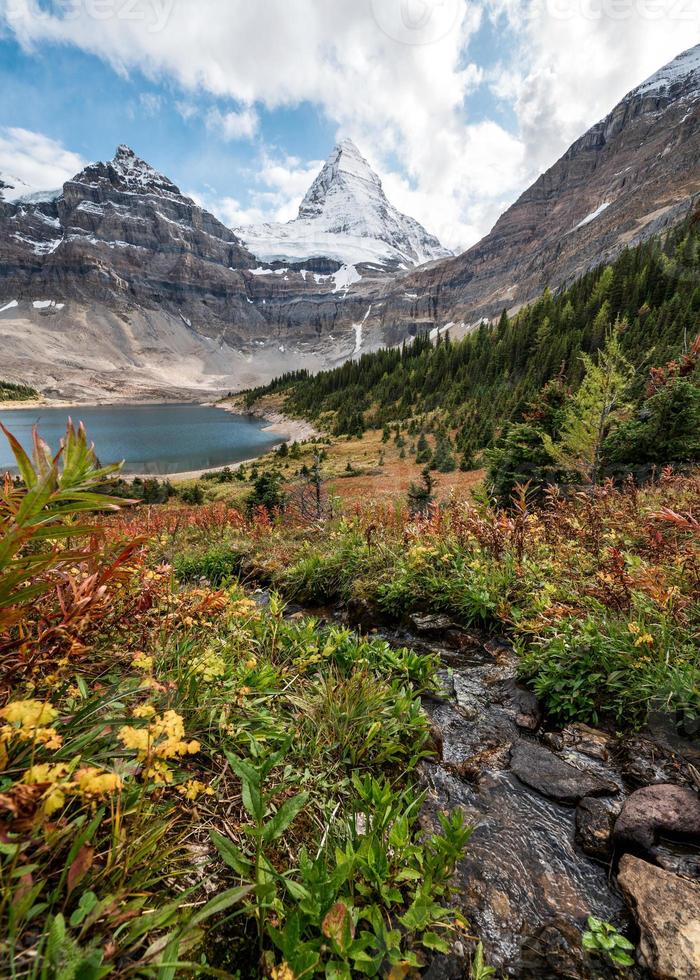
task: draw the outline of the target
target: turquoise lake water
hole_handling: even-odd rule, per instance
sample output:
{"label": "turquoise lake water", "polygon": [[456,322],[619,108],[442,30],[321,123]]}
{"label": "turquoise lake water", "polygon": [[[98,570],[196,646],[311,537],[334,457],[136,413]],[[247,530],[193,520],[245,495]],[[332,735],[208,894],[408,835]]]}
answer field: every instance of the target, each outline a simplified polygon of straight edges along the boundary
{"label": "turquoise lake water", "polygon": [[[102,465],[126,459],[123,472],[127,474],[150,474],[157,476],[215,467],[248,459],[265,452],[281,441],[279,435],[263,431],[264,422],[253,417],[234,415],[220,409],[192,404],[150,404],[144,405],[78,406],[70,408],[47,408],[0,410],[0,420],[27,450],[31,451],[32,428],[36,423],[41,437],[56,451],[70,415],[74,422],[83,421]],[[14,459],[4,436],[0,431],[0,472],[14,469]]]}

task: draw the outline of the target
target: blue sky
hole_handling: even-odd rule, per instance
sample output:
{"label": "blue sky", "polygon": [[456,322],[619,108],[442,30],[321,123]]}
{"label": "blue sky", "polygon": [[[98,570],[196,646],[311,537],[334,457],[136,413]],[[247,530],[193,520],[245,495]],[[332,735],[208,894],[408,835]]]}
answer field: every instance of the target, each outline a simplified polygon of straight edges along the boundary
{"label": "blue sky", "polygon": [[[698,38],[698,0],[686,3],[695,19],[679,19],[675,0],[635,0],[623,25],[616,16],[595,16],[583,0],[244,0],[0,0],[0,172],[15,174],[32,185],[60,183],[81,163],[110,157],[123,142],[232,225],[291,218],[306,188],[338,137],[351,136],[383,178],[389,198],[458,250],[485,233],[502,210],[587,127],[611,108],[626,91]],[[660,3],[668,9],[662,18],[650,16]]]}

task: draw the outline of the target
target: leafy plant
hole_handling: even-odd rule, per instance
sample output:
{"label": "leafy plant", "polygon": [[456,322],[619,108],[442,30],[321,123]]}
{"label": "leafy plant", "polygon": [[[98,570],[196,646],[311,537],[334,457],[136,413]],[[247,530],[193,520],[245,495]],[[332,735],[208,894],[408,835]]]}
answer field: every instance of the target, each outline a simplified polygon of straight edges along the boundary
{"label": "leafy plant", "polygon": [[582,943],[584,948],[600,955],[612,962],[615,966],[624,967],[634,966],[634,959],[628,954],[635,949],[634,945],[620,933],[614,926],[590,915],[587,920],[587,929],[583,932]]}
{"label": "leafy plant", "polygon": [[274,753],[266,754],[255,740],[251,740],[252,759],[245,760],[226,751],[226,757],[232,769],[240,779],[243,804],[250,819],[245,831],[251,840],[251,847],[241,849],[215,830],[211,832],[212,840],[222,858],[252,889],[254,913],[257,926],[260,957],[262,957],[269,913],[280,906],[277,897],[277,881],[286,881],[286,876],[278,874],[269,858],[269,849],[285,832],[307,802],[308,794],[302,793],[287,799],[277,808],[274,804],[274,795],[266,790],[265,781],[274,768],[282,762],[289,747],[288,743]]}
{"label": "leafy plant", "polygon": [[470,965],[471,973],[471,980],[485,980],[496,975],[496,969],[486,964],[482,942],[478,942],[474,955]]}
{"label": "leafy plant", "polygon": [[[118,509],[124,502],[101,493],[110,477],[120,469],[120,463],[101,467],[81,425],[76,429],[69,419],[61,447],[55,457],[34,429],[32,461],[16,439],[1,423],[2,429],[9,442],[24,484],[16,487],[8,476],[0,493],[0,630],[19,622],[25,605],[51,590],[52,582],[41,575],[87,557],[86,552],[55,547],[59,543],[98,534],[97,528],[72,521],[79,515],[91,512]],[[92,553],[99,553],[96,544]]]}
{"label": "leafy plant", "polygon": [[195,582],[202,578],[207,579],[212,585],[217,586],[237,575],[241,566],[241,555],[232,548],[225,545],[214,545],[204,551],[193,551],[185,550],[176,555],[173,562],[173,568],[178,579],[183,582]]}

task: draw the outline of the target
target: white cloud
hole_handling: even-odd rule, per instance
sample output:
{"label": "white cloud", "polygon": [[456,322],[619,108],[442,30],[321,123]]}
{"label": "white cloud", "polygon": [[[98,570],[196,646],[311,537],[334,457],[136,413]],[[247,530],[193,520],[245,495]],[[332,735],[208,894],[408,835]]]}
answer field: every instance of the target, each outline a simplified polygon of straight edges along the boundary
{"label": "white cloud", "polygon": [[552,164],[574,140],[608,112],[626,93],[698,39],[700,0],[522,0],[488,0],[488,14],[506,21],[517,46],[507,65],[492,76],[492,90],[514,105],[531,177]]}
{"label": "white cloud", "polygon": [[[351,136],[384,179],[390,198],[452,247],[464,247],[486,232],[504,208],[578,136],[632,87],[696,38],[700,0],[481,0],[267,0],[263,4],[242,0],[144,0],[109,0],[113,16],[90,17],[90,3],[71,4],[71,17],[42,14],[36,0],[0,0],[0,14],[27,49],[43,41],[74,44],[103,58],[122,74],[137,68],[153,80],[175,81],[187,94],[177,106],[185,119],[193,117],[201,93],[244,106],[239,111],[210,111],[204,121],[226,140],[257,137],[259,111],[311,102],[337,127],[338,134]],[[220,198],[228,216],[259,214],[273,221],[292,217],[316,165],[285,160],[263,161],[261,171],[250,178],[251,205],[243,208],[235,198]],[[515,124],[467,117],[464,100],[481,87],[515,111]],[[478,30],[490,18],[502,46],[501,65],[479,63]],[[126,15],[135,6],[153,11],[149,20]]]}
{"label": "white cloud", "polygon": [[139,95],[139,106],[142,114],[146,116],[156,116],[163,110],[163,98],[160,94],[152,92],[144,92]]}
{"label": "white cloud", "polygon": [[250,202],[247,207],[234,197],[220,194],[212,187],[207,187],[205,194],[187,192],[198,204],[210,211],[229,227],[237,228],[269,222],[286,222],[296,217],[301,199],[323,165],[323,161],[312,161],[304,163],[297,157],[273,155],[263,147],[255,170],[250,172]]}
{"label": "white cloud", "polygon": [[77,154],[64,148],[60,143],[45,135],[20,128],[0,128],[0,174],[19,179],[27,188],[22,188],[22,194],[40,190],[52,190],[60,188],[64,182],[79,172],[85,165],[85,161]]}
{"label": "white cloud", "polygon": [[208,128],[219,133],[222,139],[229,141],[251,139],[257,133],[259,126],[259,118],[254,109],[247,107],[239,111],[222,112],[216,106],[207,112],[206,123]]}

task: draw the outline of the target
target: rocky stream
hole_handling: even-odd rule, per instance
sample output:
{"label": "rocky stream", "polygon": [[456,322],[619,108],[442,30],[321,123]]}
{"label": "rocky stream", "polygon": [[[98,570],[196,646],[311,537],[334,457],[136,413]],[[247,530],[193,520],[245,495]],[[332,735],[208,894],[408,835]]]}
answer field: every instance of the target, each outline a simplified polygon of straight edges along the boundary
{"label": "rocky stream", "polygon": [[[640,734],[621,736],[579,725],[556,729],[544,716],[535,696],[517,681],[516,656],[507,642],[463,632],[441,616],[414,616],[407,630],[380,628],[377,632],[392,644],[440,654],[442,693],[424,697],[424,706],[431,719],[439,761],[422,762],[421,777],[427,793],[422,819],[430,827],[438,812],[461,807],[475,828],[466,856],[457,868],[455,903],[467,917],[497,975],[522,978],[600,978],[618,976],[696,979],[700,976],[700,797],[697,790],[700,744],[697,738],[681,738],[663,716]],[[638,966],[622,972],[582,947],[582,935],[589,914],[614,925],[635,941]],[[435,979],[465,977],[465,948],[458,942],[451,956],[436,958],[428,974]]]}

